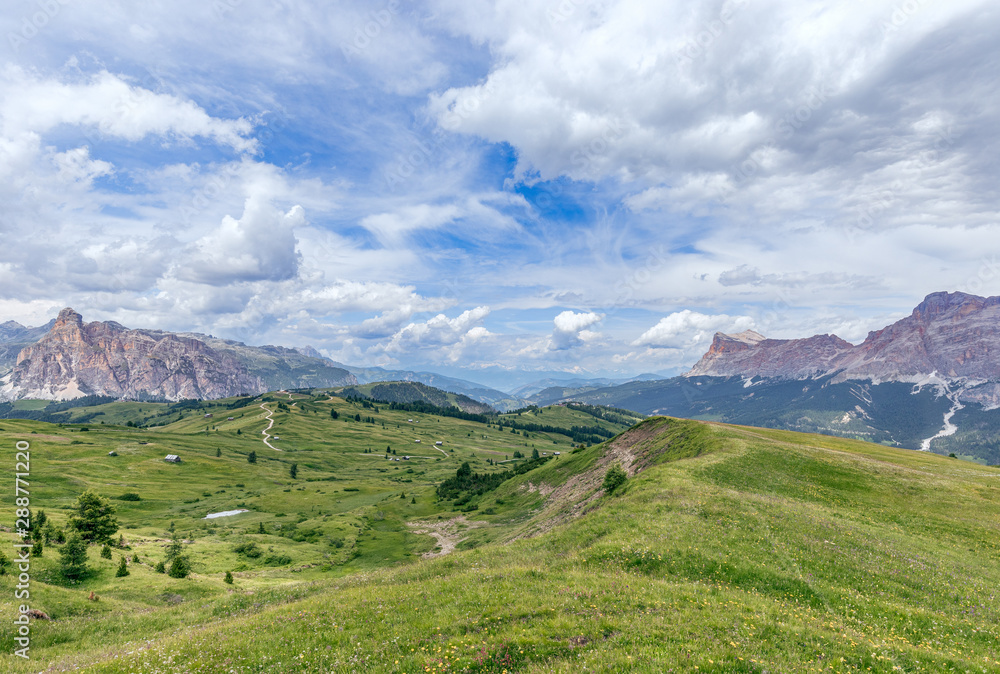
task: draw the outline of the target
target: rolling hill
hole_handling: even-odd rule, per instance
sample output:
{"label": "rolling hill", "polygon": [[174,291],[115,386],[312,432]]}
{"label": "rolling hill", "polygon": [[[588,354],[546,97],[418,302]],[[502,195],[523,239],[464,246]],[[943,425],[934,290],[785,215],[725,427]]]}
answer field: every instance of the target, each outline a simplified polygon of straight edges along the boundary
{"label": "rolling hill", "polygon": [[[12,631],[0,635],[4,671],[171,672],[266,671],[467,672],[634,671],[638,672],[995,671],[1000,667],[1000,606],[994,592],[1000,577],[1000,471],[955,459],[830,437],[656,416],[629,428],[613,421],[621,411],[564,407],[530,409],[477,421],[370,405],[317,391],[203,402],[156,429],[0,420],[0,442],[31,444],[32,507],[62,529],[77,495],[89,487],[114,500],[128,549],[103,560],[96,545],[88,551],[93,573],[77,585],[60,579],[56,543],[32,560],[31,604],[54,619],[33,621],[31,663],[14,658]],[[560,434],[514,427],[543,421],[552,426],[602,425],[613,437],[587,448]],[[193,561],[193,575],[180,580],[155,572],[173,534]],[[606,472],[615,464],[627,470],[629,480],[610,495],[600,488]],[[115,578],[114,569],[123,555],[139,555],[126,578]],[[272,421],[275,448],[265,448],[260,433]],[[0,606],[11,615],[14,593],[5,590]],[[242,514],[205,520],[208,513],[242,509]],[[180,454],[180,465],[162,461],[167,453]],[[234,585],[223,583],[224,572],[234,571]],[[139,501],[117,498],[132,491]]]}

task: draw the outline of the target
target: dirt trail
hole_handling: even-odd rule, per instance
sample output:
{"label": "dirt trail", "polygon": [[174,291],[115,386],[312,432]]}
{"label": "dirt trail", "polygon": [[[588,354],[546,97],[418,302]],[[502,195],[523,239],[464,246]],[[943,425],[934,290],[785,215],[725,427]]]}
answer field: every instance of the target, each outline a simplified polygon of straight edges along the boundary
{"label": "dirt trail", "polygon": [[[411,522],[406,524],[413,529],[413,533],[430,535],[436,539],[440,548],[439,552],[431,551],[423,554],[422,558],[432,558],[445,555],[454,551],[457,545],[468,537],[460,535],[469,530],[487,525],[482,522],[470,522],[463,515],[449,520],[445,520],[437,522]],[[465,528],[460,530],[460,526]]]}
{"label": "dirt trail", "polygon": [[271,445],[269,441],[272,436],[269,432],[274,424],[273,415],[273,411],[265,407],[264,402],[259,406],[267,413],[266,416],[269,422],[268,427],[261,432],[265,436],[263,439],[263,443],[271,449],[275,451],[282,451],[282,450]]}

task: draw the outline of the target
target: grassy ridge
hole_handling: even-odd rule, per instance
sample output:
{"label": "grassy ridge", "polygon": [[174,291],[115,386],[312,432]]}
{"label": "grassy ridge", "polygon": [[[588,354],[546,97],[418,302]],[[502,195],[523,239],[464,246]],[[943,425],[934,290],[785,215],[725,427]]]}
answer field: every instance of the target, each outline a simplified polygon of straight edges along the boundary
{"label": "grassy ridge", "polygon": [[[445,436],[457,455],[404,488],[420,495],[417,505],[399,497],[398,470],[371,475],[367,455],[342,456],[330,447],[345,446],[363,423],[330,420],[309,407],[344,403],[304,399],[276,419],[293,452],[263,464],[259,482],[283,487],[281,460],[335,452],[325,467],[339,479],[357,465],[359,491],[324,495],[323,505],[302,502],[320,483],[341,490],[345,482],[312,482],[306,492],[250,486],[250,501],[312,513],[313,507],[355,528],[367,554],[326,573],[311,568],[297,574],[259,569],[241,576],[231,593],[209,574],[175,582],[141,568],[108,602],[88,603],[75,588],[51,588],[93,620],[35,623],[38,645],[61,665],[79,664],[94,672],[445,671],[495,672],[602,671],[797,672],[1000,671],[1000,606],[995,591],[1000,577],[1000,471],[950,459],[842,439],[656,418],[603,445],[572,451],[563,444],[560,458],[504,483],[484,497],[465,532],[467,549],[439,559],[397,564],[377,551],[407,549],[392,536],[428,540],[400,529],[403,519],[449,517],[428,495],[431,482],[455,468],[457,459],[483,460],[463,421],[421,419],[421,432]],[[593,484],[610,462],[624,463],[635,475],[613,496],[603,496]],[[555,509],[577,515],[531,539],[517,536],[540,528]],[[169,592],[185,599],[173,606],[164,599],[131,622],[127,612]],[[476,425],[491,448],[522,438]],[[164,438],[186,424],[189,441],[200,436],[194,419],[163,429]],[[357,507],[336,513],[332,502],[349,496]],[[325,449],[311,448],[318,432],[331,439]],[[359,437],[396,432],[391,422]],[[258,511],[241,517],[282,519]],[[90,639],[81,653],[78,633]]]}

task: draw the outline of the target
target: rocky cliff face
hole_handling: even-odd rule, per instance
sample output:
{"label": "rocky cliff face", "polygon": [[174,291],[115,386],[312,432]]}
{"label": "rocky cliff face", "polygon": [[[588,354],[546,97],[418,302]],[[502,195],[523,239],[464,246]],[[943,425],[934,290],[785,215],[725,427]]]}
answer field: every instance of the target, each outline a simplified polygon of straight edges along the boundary
{"label": "rocky cliff face", "polygon": [[[81,316],[71,309],[63,309],[47,334],[37,342],[22,349],[12,372],[1,380],[0,396],[7,399],[70,399],[86,395],[114,396],[126,399],[159,399],[176,400],[190,398],[210,399],[271,390],[275,374],[281,372],[277,388],[292,386],[336,386],[355,383],[353,376],[343,370],[329,367],[322,361],[302,356],[291,350],[272,347],[273,353],[236,343],[213,340],[211,345],[198,337],[165,332],[129,329],[114,322],[84,323]],[[281,359],[282,350],[300,360],[307,360],[312,367],[297,369]]]}
{"label": "rocky cliff face", "polygon": [[736,335],[716,334],[711,348],[687,375],[730,376],[735,375],[795,379],[840,372],[838,379],[869,379],[877,381],[912,380],[934,373],[943,378],[1000,382],[1000,297],[985,298],[961,293],[940,292],[929,295],[909,316],[881,330],[870,333],[862,344],[855,346],[833,335],[820,335],[804,339],[770,341],[753,332]]}

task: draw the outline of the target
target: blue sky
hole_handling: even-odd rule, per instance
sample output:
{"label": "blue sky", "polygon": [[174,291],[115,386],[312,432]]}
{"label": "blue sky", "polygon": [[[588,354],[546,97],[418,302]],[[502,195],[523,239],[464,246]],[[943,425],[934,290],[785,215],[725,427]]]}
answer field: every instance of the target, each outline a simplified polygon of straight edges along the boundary
{"label": "blue sky", "polygon": [[909,312],[926,294],[943,289],[1000,295],[996,131],[1000,15],[987,1],[858,3],[636,0],[301,2],[282,0],[151,1],[15,0],[0,19],[0,319],[38,325],[69,305],[91,320],[116,320],[128,326],[204,332],[257,344],[311,345],[343,363],[461,371],[558,371],[622,376],[687,368],[705,351],[714,332],[755,329],[773,338],[835,333],[853,342]]}

